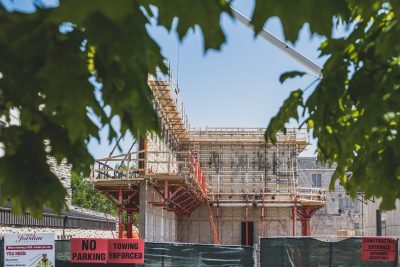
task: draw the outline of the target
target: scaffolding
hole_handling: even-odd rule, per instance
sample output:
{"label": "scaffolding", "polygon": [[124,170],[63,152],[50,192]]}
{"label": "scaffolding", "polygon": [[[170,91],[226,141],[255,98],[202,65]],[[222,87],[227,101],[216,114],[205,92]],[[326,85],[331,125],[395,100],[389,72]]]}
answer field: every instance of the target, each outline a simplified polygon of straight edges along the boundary
{"label": "scaffolding", "polygon": [[[188,216],[201,205],[207,205],[215,242],[219,243],[215,224],[219,225],[220,207],[235,207],[240,206],[245,207],[247,216],[249,206],[260,207],[262,227],[265,218],[264,207],[287,207],[292,209],[293,235],[296,234],[296,220],[302,221],[302,235],[310,235],[310,217],[325,204],[325,192],[322,188],[299,187],[298,155],[308,144],[308,135],[305,130],[287,129],[286,133],[278,133],[276,145],[264,140],[264,128],[218,128],[190,129],[182,103],[179,98],[179,89],[170,77],[162,80],[149,76],[149,86],[154,96],[154,104],[160,119],[163,133],[159,136],[148,136],[139,140],[134,150],[126,153],[97,160],[89,179],[97,189],[105,194],[117,205],[120,212],[120,222],[123,222],[122,214],[125,209],[128,213],[128,217],[125,221],[130,222],[131,212],[139,212],[139,198],[140,184],[147,183],[160,195],[161,200],[149,202],[149,204],[183,215]],[[216,223],[210,206],[216,207]],[[121,225],[120,234],[123,229],[129,227]]]}
{"label": "scaffolding", "polygon": [[179,89],[177,85],[173,80],[170,74],[166,80],[160,80],[153,76],[149,76],[148,84],[153,93],[155,108],[160,119],[160,125],[162,126],[163,136],[169,145],[174,146],[181,144],[189,143],[189,138],[188,129],[190,128],[184,107],[179,95]]}
{"label": "scaffolding", "polygon": [[204,130],[190,130],[190,136],[193,150],[198,156],[209,190],[208,194],[212,203],[243,203],[250,202],[254,204],[262,203],[273,206],[292,204],[296,195],[298,205],[307,204],[324,205],[324,190],[298,186],[298,155],[308,143],[308,136],[306,130],[288,129],[286,134],[279,133],[277,137],[277,144],[265,143],[264,135],[265,129],[259,128],[248,129],[240,128],[208,128]]}

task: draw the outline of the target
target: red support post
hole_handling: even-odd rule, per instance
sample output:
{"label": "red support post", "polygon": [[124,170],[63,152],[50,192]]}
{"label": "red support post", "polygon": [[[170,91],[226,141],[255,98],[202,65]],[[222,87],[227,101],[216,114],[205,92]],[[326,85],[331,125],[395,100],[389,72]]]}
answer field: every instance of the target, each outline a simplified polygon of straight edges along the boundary
{"label": "red support post", "polygon": [[205,178],[203,173],[202,178],[202,188],[204,193],[207,194],[206,185],[206,183]]}
{"label": "red support post", "polygon": [[292,211],[292,235],[295,236],[296,236],[296,231],[297,215],[297,195],[295,195],[294,205]]}
{"label": "red support post", "polygon": [[164,185],[164,200],[170,199],[169,198],[169,187],[168,180],[165,180]]}
{"label": "red support post", "polygon": [[310,224],[310,219],[305,219],[301,221],[302,225],[302,236],[309,236],[311,235]]}
{"label": "red support post", "polygon": [[213,217],[211,208],[209,203],[207,199],[207,205],[209,212],[210,224],[213,232],[214,238],[214,243],[218,245],[220,244],[218,235],[217,230],[215,226]]}
{"label": "red support post", "polygon": [[123,221],[122,217],[123,205],[123,199],[122,201],[123,195],[122,188],[119,188],[118,193],[118,234],[119,238],[122,238],[123,234]]}
{"label": "red support post", "polygon": [[126,224],[127,237],[128,239],[132,238],[132,232],[133,216],[133,211],[131,210],[127,210],[127,226]]}
{"label": "red support post", "polygon": [[219,195],[217,195],[217,201],[216,216],[217,221],[216,225],[217,229],[217,233],[219,234],[221,229],[220,222],[220,208],[218,198],[219,200]]}
{"label": "red support post", "polygon": [[310,223],[311,217],[322,207],[318,206],[305,206],[298,209],[297,210],[297,214],[302,225],[302,236],[310,236],[311,234],[311,228]]}

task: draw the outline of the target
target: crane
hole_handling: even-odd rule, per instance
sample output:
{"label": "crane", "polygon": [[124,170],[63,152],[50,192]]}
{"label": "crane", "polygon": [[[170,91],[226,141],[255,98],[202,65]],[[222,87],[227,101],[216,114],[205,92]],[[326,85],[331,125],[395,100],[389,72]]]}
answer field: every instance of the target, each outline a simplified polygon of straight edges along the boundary
{"label": "crane", "polygon": [[[267,41],[280,50],[287,54],[299,63],[305,67],[317,76],[321,78],[322,67],[318,64],[312,60],[305,56],[300,52],[291,46],[287,43],[281,40],[270,32],[264,28],[258,33],[259,36]],[[231,6],[232,13],[235,18],[247,27],[254,31],[254,29],[249,18]]]}

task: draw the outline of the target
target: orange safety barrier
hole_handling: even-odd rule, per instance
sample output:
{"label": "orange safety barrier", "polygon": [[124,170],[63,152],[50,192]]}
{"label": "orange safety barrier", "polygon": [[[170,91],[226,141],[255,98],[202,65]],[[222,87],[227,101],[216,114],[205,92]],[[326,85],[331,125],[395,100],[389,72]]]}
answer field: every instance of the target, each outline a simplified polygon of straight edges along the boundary
{"label": "orange safety barrier", "polygon": [[[139,234],[136,230],[132,230],[132,237],[130,238],[135,239],[139,239]],[[127,231],[123,231],[122,234],[122,239],[126,239],[128,238],[127,233]]]}

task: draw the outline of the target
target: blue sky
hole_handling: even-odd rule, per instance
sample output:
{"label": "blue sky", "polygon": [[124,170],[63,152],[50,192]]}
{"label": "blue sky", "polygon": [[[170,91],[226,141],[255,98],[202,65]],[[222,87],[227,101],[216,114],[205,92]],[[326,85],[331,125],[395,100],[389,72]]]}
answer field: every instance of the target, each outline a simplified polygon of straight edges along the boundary
{"label": "blue sky", "polygon": [[[271,117],[276,114],[284,100],[292,90],[305,87],[315,80],[315,76],[310,74],[303,77],[290,80],[282,85],[278,80],[281,73],[293,70],[308,71],[291,58],[262,39],[254,37],[253,32],[238,22],[224,16],[221,21],[227,40],[220,51],[209,51],[204,55],[202,36],[198,28],[188,34],[181,44],[174,33],[168,33],[164,28],[152,26],[148,28],[151,34],[161,47],[163,55],[169,60],[176,80],[178,78],[181,94],[192,127],[266,127]],[[322,39],[317,36],[311,37],[306,25],[300,33],[300,37],[295,47],[306,56],[323,66],[324,59],[320,59],[318,49]],[[89,143],[89,150],[96,158],[108,155],[113,145],[108,143],[106,137],[107,129],[104,129],[101,134],[103,138],[99,144],[94,140]],[[235,0],[232,5],[250,17],[254,2],[246,0]],[[283,38],[281,26],[279,20],[273,18],[266,23],[265,27],[279,38]],[[14,4],[21,9],[29,11],[31,0],[14,0]],[[121,146],[126,150],[129,148],[132,138],[127,136]],[[304,155],[312,155],[316,146],[311,146],[310,150]],[[46,2],[55,3],[56,0],[42,0]],[[117,119],[114,124],[118,125]],[[308,89],[307,93],[313,91]]]}
{"label": "blue sky", "polygon": [[[199,29],[192,31],[180,44],[175,34],[169,33],[161,27],[149,27],[149,31],[162,48],[163,55],[169,60],[175,77],[178,81],[181,93],[191,126],[196,127],[266,127],[272,116],[276,114],[283,102],[292,90],[305,87],[315,80],[315,76],[310,74],[303,77],[290,80],[282,85],[278,80],[281,73],[292,70],[308,71],[291,58],[262,39],[254,37],[254,33],[241,24],[224,15],[222,19],[223,29],[227,37],[227,41],[220,51],[209,51],[204,55],[202,36]],[[318,48],[322,40],[318,35],[311,38],[307,25],[300,32],[300,38],[294,46],[306,56],[323,66],[324,60],[319,58]],[[95,141],[89,144],[90,151],[97,157],[107,156],[114,144],[109,145],[104,137],[100,144]],[[266,28],[278,37],[283,38],[282,28],[279,21],[273,18],[265,24]],[[253,1],[237,0],[233,6],[249,16],[253,8]],[[132,138],[128,137],[122,143],[122,147],[128,150]],[[313,155],[315,145],[302,155]],[[107,134],[105,129],[103,135]]]}

